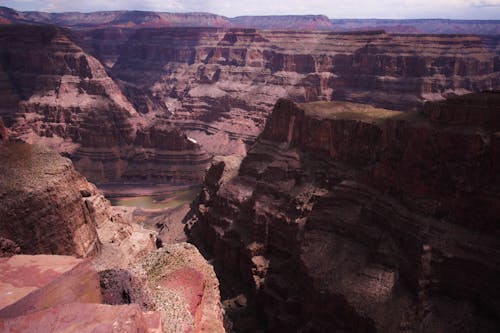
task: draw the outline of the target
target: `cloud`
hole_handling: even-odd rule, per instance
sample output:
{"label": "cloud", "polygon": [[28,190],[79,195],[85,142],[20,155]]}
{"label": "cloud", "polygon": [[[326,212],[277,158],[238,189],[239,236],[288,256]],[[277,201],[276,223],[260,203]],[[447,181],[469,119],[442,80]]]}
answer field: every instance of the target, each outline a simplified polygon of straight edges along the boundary
{"label": "cloud", "polygon": [[500,0],[477,0],[472,2],[472,6],[477,7],[500,7]]}

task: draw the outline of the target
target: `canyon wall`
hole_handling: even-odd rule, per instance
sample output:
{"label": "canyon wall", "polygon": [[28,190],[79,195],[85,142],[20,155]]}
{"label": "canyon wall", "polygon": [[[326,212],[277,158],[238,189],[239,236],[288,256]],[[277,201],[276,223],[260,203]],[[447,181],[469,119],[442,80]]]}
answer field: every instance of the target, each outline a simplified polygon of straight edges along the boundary
{"label": "canyon wall", "polygon": [[500,180],[497,170],[500,161],[499,118],[500,93],[468,95],[447,101],[427,103],[423,112],[400,112],[347,102],[317,102],[298,105],[285,99],[277,102],[261,136],[251,148],[239,167],[235,160],[216,159],[207,173],[205,184],[195,205],[191,237],[212,254],[221,277],[228,276],[244,280],[266,320],[266,327],[273,331],[333,332],[339,330],[355,332],[495,332],[499,325],[500,303],[498,276],[500,264],[498,234]]}
{"label": "canyon wall", "polygon": [[[463,94],[469,92],[500,89],[497,39],[460,35],[394,35],[377,32],[344,33],[292,31],[258,31],[251,29],[236,29],[230,30],[199,28],[183,29],[171,28],[113,32],[111,38],[121,40],[115,35],[130,34],[121,46],[112,46],[117,53],[113,56],[110,49],[103,49],[110,39],[102,32],[83,33],[82,39],[91,47],[96,57],[103,60],[116,59],[109,71],[122,90],[138,111],[142,113],[159,112],[168,115],[170,121],[206,147],[210,147],[211,135],[218,133],[221,141],[234,144],[239,140],[250,144],[262,128],[270,109],[278,98],[287,98],[297,102],[340,100],[359,102],[401,110],[420,109],[425,101],[443,99],[450,94]],[[216,148],[208,149],[215,153],[228,153]]]}
{"label": "canyon wall", "polygon": [[81,29],[110,28],[185,27],[203,27],[244,28],[286,30],[318,30],[341,31],[376,30],[385,30],[392,33],[470,34],[498,34],[500,30],[500,20],[460,20],[438,19],[330,19],[323,15],[277,15],[255,16],[240,16],[231,18],[209,13],[177,13],[142,11],[105,11],[86,13],[73,12],[57,13],[38,12],[34,11],[24,12],[5,7],[0,7],[0,24],[26,23],[33,24],[48,24]]}
{"label": "canyon wall", "polygon": [[0,217],[0,237],[11,241],[19,247],[18,252],[29,254],[62,254],[82,257],[93,256],[99,251],[100,245],[96,230],[97,226],[111,217],[108,211],[109,204],[93,185],[75,171],[71,161],[41,146],[7,142],[0,145]]}
{"label": "canyon wall", "polygon": [[3,26],[0,30],[0,45],[2,49],[0,63],[0,94],[3,102],[0,108],[0,114],[14,137],[30,143],[43,144],[71,157],[77,169],[94,182],[140,182],[195,181],[200,180],[209,156],[183,134],[160,117],[142,118],[109,76],[99,61],[86,53],[74,42],[71,31],[50,26],[43,27],[27,26]]}

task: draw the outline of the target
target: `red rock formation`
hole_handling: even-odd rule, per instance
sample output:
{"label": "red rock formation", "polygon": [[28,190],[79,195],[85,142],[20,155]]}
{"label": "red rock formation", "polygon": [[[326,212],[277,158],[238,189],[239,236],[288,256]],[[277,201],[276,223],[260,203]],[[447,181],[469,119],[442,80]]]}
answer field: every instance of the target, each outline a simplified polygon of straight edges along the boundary
{"label": "red rock formation", "polygon": [[274,16],[270,15],[268,16],[239,16],[231,19],[232,26],[236,27],[272,30],[329,30],[334,30],[335,26],[325,15],[284,15]]}
{"label": "red rock formation", "polygon": [[[215,258],[216,266],[222,277],[234,275],[243,279],[253,292],[255,300],[267,319],[267,329],[274,331],[290,331],[413,332],[429,331],[450,332],[482,331],[495,333],[500,312],[497,277],[499,269],[498,217],[500,213],[500,181],[495,168],[499,163],[499,142],[496,126],[478,126],[498,112],[497,94],[463,96],[468,103],[467,110],[478,117],[449,116],[455,110],[460,115],[464,114],[462,104],[455,109],[453,100],[428,106],[427,110],[446,110],[442,119],[419,113],[405,113],[345,102],[296,104],[286,100],[278,101],[264,131],[241,164],[238,173],[223,160],[217,161],[207,173],[207,180],[198,200],[192,237],[200,239]],[[450,119],[466,119],[462,122],[442,124]]]}
{"label": "red rock formation", "polygon": [[[162,142],[161,147],[143,146],[135,138],[157,121],[141,118],[98,61],[84,52],[75,44],[69,31],[53,27],[5,26],[0,29],[0,44],[4,52],[0,66],[0,96],[7,96],[6,103],[0,109],[14,136],[30,143],[43,144],[71,156],[77,169],[94,182],[141,181],[145,179],[191,181],[200,179],[206,163],[208,156],[182,134],[170,128],[166,143]],[[165,131],[166,125],[162,125],[158,131]],[[156,166],[147,172],[148,164]],[[183,168],[188,160],[191,168]],[[137,176],[137,169],[144,170]],[[162,163],[166,158],[170,163]],[[178,170],[184,171],[177,175]]]}
{"label": "red rock formation", "polygon": [[[220,301],[218,282],[212,267],[205,260],[193,245],[185,243],[170,244],[146,256],[138,261],[132,272],[141,282],[144,286],[144,290],[149,307],[161,313],[164,332],[225,332],[223,325],[223,316]],[[133,302],[136,296],[132,293],[131,297]]]}
{"label": "red rock formation", "polygon": [[17,255],[10,258],[0,259],[0,286],[2,297],[0,301],[0,318],[17,317],[56,306],[75,302],[86,303],[99,303],[102,299],[96,272],[91,266],[89,261],[66,256],[57,256],[39,255],[35,256]]}
{"label": "red rock formation", "polygon": [[[284,97],[300,102],[322,100],[345,100],[404,110],[420,108],[424,102],[442,99],[450,93],[462,94],[475,91],[498,89],[499,73],[496,64],[497,53],[493,39],[487,44],[482,37],[449,35],[390,35],[380,32],[348,33],[280,31],[256,31],[252,29],[235,29],[228,31],[212,29],[147,29],[134,32],[120,50],[120,58],[110,70],[120,81],[121,88],[137,109],[144,113],[159,111],[168,113],[173,124],[188,132],[214,153],[223,152],[207,143],[212,137],[206,135],[224,132],[231,141],[241,140],[250,144],[262,128],[266,117],[277,98]],[[93,39],[93,45],[101,45],[98,39]]]}
{"label": "red rock formation", "polygon": [[55,307],[45,310],[14,318],[0,320],[0,331],[4,332],[21,333],[43,333],[47,332],[60,333],[68,332],[93,333],[107,332],[118,333],[135,333],[139,332],[148,333],[162,333],[161,323],[158,313],[150,312],[143,313],[137,304],[114,306],[99,304],[73,303]]}
{"label": "red rock formation", "polygon": [[66,254],[84,257],[94,255],[99,249],[99,242],[95,227],[110,217],[106,211],[107,204],[101,194],[79,174],[74,169],[70,161],[54,152],[40,146],[34,146],[21,143],[4,143],[0,148],[0,213],[0,235],[18,244],[23,254]]}
{"label": "red rock formation", "polygon": [[238,27],[260,29],[293,30],[331,30],[335,31],[384,30],[397,33],[463,34],[498,34],[500,30],[500,22],[496,20],[460,20],[438,19],[413,19],[405,20],[383,19],[329,19],[323,15],[294,15],[242,16],[231,18],[208,13],[173,13],[142,11],[115,11],[84,13],[73,12],[67,13],[21,12],[5,7],[0,7],[0,24],[24,23],[39,24],[49,24],[84,29],[104,27],[135,28],[162,27]]}

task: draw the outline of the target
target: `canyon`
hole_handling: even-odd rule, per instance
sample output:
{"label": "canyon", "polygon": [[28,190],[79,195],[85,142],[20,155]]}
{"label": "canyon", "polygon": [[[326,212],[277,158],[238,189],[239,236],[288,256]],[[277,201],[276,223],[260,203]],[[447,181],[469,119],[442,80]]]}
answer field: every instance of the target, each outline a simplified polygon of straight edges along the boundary
{"label": "canyon", "polygon": [[69,330],[81,332],[144,332],[152,333],[183,332],[224,332],[223,311],[220,302],[218,281],[212,268],[193,245],[185,243],[164,243],[160,249],[156,249],[156,237],[159,233],[140,227],[122,207],[112,207],[97,188],[76,172],[70,160],[45,147],[16,141],[4,141],[0,146],[0,258],[0,332],[65,332]]}
{"label": "canyon", "polygon": [[[192,240],[213,257],[219,277],[231,281],[245,280],[240,289],[225,291],[231,295],[244,294],[262,310],[260,321],[270,331],[297,332],[335,332],[339,330],[351,332],[495,332],[498,328],[499,302],[497,275],[499,271],[498,219],[500,203],[498,170],[500,93],[485,93],[426,104],[423,112],[402,112],[347,102],[318,102],[299,104],[283,99],[277,102],[264,130],[242,161],[232,156],[216,159],[208,171],[202,191],[193,206],[193,217],[189,224]],[[253,330],[242,319],[238,328],[242,331]]]}
{"label": "canyon", "polygon": [[214,155],[243,155],[262,130],[267,117],[276,99],[285,98],[298,102],[339,100],[363,103],[399,110],[420,109],[425,101],[441,100],[451,95],[498,89],[500,80],[498,37],[491,36],[453,35],[405,35],[389,34],[379,31],[351,33],[204,28],[153,28],[136,29],[118,28],[71,30],[52,26],[0,25],[0,44],[2,48],[0,75],[1,117],[12,136],[30,143],[42,143],[71,158],[79,172],[95,183],[196,183],[202,181],[204,169]]}
{"label": "canyon", "polygon": [[29,143],[40,143],[72,158],[78,170],[91,180],[97,183],[138,180],[143,182],[164,181],[189,181],[198,180],[208,160],[207,154],[196,144],[188,140],[186,136],[160,118],[147,120],[139,117],[137,112],[107,73],[98,60],[87,54],[73,42],[70,31],[55,27],[17,26],[13,25],[0,28],[0,46],[3,50],[0,65],[0,94],[3,102],[0,108],[0,115],[14,137]]}
{"label": "canyon", "polygon": [[[80,13],[22,12],[0,6],[0,296],[0,332],[45,332],[49,320],[58,333],[75,326],[80,331],[150,332],[497,332],[500,325],[500,255],[498,222],[500,215],[500,21],[418,20],[335,20],[322,15],[228,17],[207,13],[167,13],[135,11]],[[105,195],[119,204],[147,199],[151,207],[112,206]],[[175,191],[198,192],[193,203],[176,197]]]}
{"label": "canyon", "polygon": [[496,20],[461,20],[439,19],[330,19],[324,15],[277,15],[255,16],[239,16],[231,18],[211,13],[178,13],[143,11],[111,11],[84,13],[75,12],[57,13],[30,11],[23,12],[0,6],[0,24],[49,24],[80,29],[106,28],[110,27],[121,28],[198,27],[233,28],[250,28],[266,30],[317,30],[340,31],[375,30],[385,30],[392,33],[466,34],[498,34],[500,30],[500,22]]}

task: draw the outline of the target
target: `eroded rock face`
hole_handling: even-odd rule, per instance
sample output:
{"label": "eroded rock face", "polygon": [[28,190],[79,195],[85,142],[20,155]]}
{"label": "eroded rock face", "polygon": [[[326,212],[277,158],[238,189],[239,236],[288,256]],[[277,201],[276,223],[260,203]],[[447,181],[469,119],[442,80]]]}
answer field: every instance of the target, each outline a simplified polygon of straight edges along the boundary
{"label": "eroded rock face", "polygon": [[[160,312],[162,319],[164,332],[225,332],[223,325],[223,315],[221,305],[217,278],[212,268],[193,245],[185,243],[167,245],[147,255],[138,261],[133,271],[134,276],[143,284],[144,297],[150,308]],[[134,301],[134,294],[131,299]]]}
{"label": "eroded rock face", "polygon": [[[295,31],[260,31],[252,29],[165,29],[121,31],[130,36],[117,51],[116,62],[108,69],[118,81],[123,92],[141,113],[161,112],[168,114],[171,122],[185,131],[215,154],[229,154],[211,144],[216,133],[225,133],[227,139],[217,137],[217,141],[227,141],[226,147],[239,140],[245,143],[252,143],[263,127],[265,120],[276,100],[283,97],[298,102],[340,100],[364,103],[401,110],[419,109],[425,101],[441,100],[450,93],[458,94],[499,88],[498,62],[494,39],[487,43],[482,37],[451,35],[393,35],[377,32],[344,33]],[[103,52],[98,45],[107,45],[109,39],[104,36],[101,42],[97,34],[88,33],[86,40],[94,46],[95,56],[106,61],[112,57],[109,51]]]}
{"label": "eroded rock face", "polygon": [[4,143],[0,148],[0,216],[0,235],[18,244],[22,253],[31,254],[63,254],[83,257],[92,256],[98,252],[100,245],[96,230],[97,226],[107,220],[110,216],[107,211],[109,204],[92,184],[74,170],[71,161],[44,147],[19,143]]}
{"label": "eroded rock face", "polygon": [[[296,104],[286,100],[278,101],[261,136],[243,161],[236,176],[225,161],[216,161],[209,171],[196,208],[198,221],[191,231],[214,256],[220,274],[244,279],[255,296],[255,300],[267,319],[267,329],[274,331],[335,331],[341,329],[353,332],[466,332],[471,331],[494,332],[499,324],[497,320],[500,309],[497,276],[499,272],[498,226],[500,182],[495,167],[500,161],[497,125],[484,126],[484,116],[498,114],[498,103],[490,103],[499,95],[465,96],[469,116],[464,117],[464,103],[455,108],[453,100],[428,106],[430,117],[424,113],[405,113],[345,102]],[[432,110],[444,110],[440,119]]]}
{"label": "eroded rock face", "polygon": [[[55,27],[13,26],[3,26],[0,30],[0,45],[3,51],[3,56],[0,62],[0,95],[4,101],[0,107],[0,114],[15,137],[29,143],[43,144],[71,157],[77,169],[92,181],[100,183],[125,180],[129,182],[164,181],[195,181],[201,178],[208,156],[195,144],[188,140],[186,136],[159,119],[147,119],[140,116],[106,72],[100,62],[83,51],[74,41],[74,36],[67,30]],[[155,140],[147,140],[153,132],[157,134]]]}
{"label": "eroded rock face", "polygon": [[2,119],[0,116],[0,143],[4,142],[8,140],[8,133],[7,129],[6,129]]}

